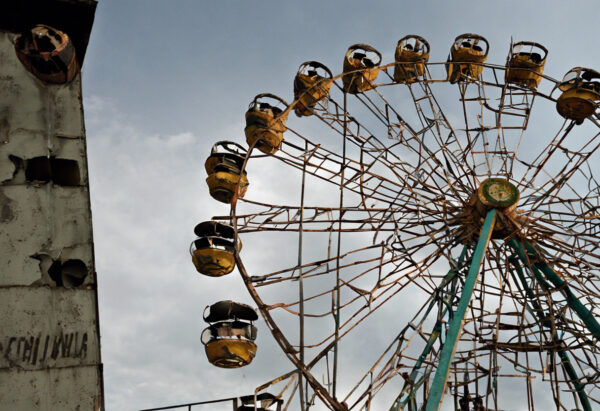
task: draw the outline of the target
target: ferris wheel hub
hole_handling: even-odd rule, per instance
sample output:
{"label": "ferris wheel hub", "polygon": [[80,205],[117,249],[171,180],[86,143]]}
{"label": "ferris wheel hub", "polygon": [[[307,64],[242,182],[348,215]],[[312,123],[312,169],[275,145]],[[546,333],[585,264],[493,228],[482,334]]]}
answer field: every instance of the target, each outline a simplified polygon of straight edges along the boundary
{"label": "ferris wheel hub", "polygon": [[454,234],[459,242],[463,244],[470,244],[476,242],[486,214],[492,209],[497,209],[498,217],[495,221],[492,231],[492,239],[501,239],[506,238],[519,231],[525,221],[526,217],[520,213],[515,212],[520,198],[520,194],[516,186],[504,178],[488,178],[481,183],[478,188],[471,196],[465,208],[459,211],[451,221],[449,225],[457,227]]}
{"label": "ferris wheel hub", "polygon": [[517,204],[520,198],[520,193],[516,187],[506,179],[500,178],[488,178],[481,183],[477,191],[477,197],[481,204],[488,208],[508,209],[516,207]]}

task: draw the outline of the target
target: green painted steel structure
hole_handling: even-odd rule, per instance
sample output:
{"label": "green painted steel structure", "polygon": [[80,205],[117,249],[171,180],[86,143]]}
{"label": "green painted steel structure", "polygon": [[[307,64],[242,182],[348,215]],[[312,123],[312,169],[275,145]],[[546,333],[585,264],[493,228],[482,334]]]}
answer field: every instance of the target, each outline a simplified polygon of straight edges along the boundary
{"label": "green painted steel structure", "polygon": [[496,217],[496,209],[491,209],[487,214],[482,227],[477,245],[473,254],[469,271],[465,280],[459,304],[450,321],[446,338],[440,357],[439,363],[434,378],[426,406],[427,411],[439,410],[442,400],[451,364],[464,323],[464,317],[467,309],[480,272],[485,253],[489,244]]}
{"label": "green painted steel structure", "polygon": [[[519,241],[513,239],[508,244],[516,251],[524,266],[530,268],[535,277],[539,282],[543,289],[547,290],[552,287],[545,279],[541,273],[545,274],[548,279],[556,288],[561,287],[564,291],[568,305],[575,311],[595,337],[598,338],[597,331],[598,323],[588,310],[571,291],[566,284],[550,266],[540,260],[540,253],[529,242],[524,242],[525,248]],[[559,350],[558,353],[564,370],[571,381],[580,400],[584,411],[593,411],[583,384],[571,362],[568,353],[564,350]],[[517,265],[517,269],[526,289],[526,292],[529,298],[533,299],[533,293],[527,286],[522,270]],[[540,326],[543,326],[543,314],[538,304],[537,306],[539,310]],[[527,255],[525,249],[537,260],[532,264]]]}
{"label": "green painted steel structure", "polygon": [[[427,378],[429,374],[424,375],[421,379],[417,380],[421,366],[431,351],[435,343],[441,334],[442,328],[442,320],[449,308],[449,301],[443,301],[443,298],[439,297],[431,302],[430,306],[425,314],[421,323],[424,321],[434,304],[441,299],[443,306],[439,311],[438,318],[426,345],[414,366],[411,372],[409,379],[405,384],[401,392],[390,409],[390,411],[397,411],[402,409],[410,402],[409,410],[416,409],[415,394],[417,390]],[[449,270],[442,282],[437,288],[438,296],[442,291],[448,284],[452,283],[452,289],[449,296],[451,298],[455,295],[456,277],[463,265],[469,247],[464,247],[457,263],[457,267]],[[408,393],[404,399],[401,398]]]}
{"label": "green painted steel structure", "polygon": [[[513,239],[508,243],[517,253],[525,266],[530,267],[534,273],[535,277],[539,280],[543,287],[552,288],[548,281],[550,281],[554,287],[561,289],[565,297],[567,305],[576,313],[596,339],[600,339],[600,325],[588,309],[580,301],[571,290],[566,282],[547,264],[542,261],[540,253],[528,242],[523,242],[524,248],[518,241]],[[531,263],[525,251],[535,258],[535,262]]]}
{"label": "green painted steel structure", "polygon": [[[441,352],[438,365],[425,407],[426,411],[436,411],[440,409],[451,365],[464,323],[464,317],[477,281],[496,219],[496,209],[491,209],[486,215],[477,244],[472,256],[468,273],[466,277],[457,309],[453,314],[447,300],[439,310],[438,319],[426,344],[401,392],[396,399],[389,411],[398,411],[408,405],[411,410],[417,410],[415,394],[429,380],[429,372],[419,378],[419,372],[425,359],[431,352],[436,341],[443,336],[442,317],[450,310],[451,318]],[[543,260],[541,252],[538,247],[526,241],[511,239],[506,243],[516,253],[511,262],[515,270],[510,270],[516,284],[524,293],[525,299],[532,307],[527,309],[535,316],[541,329],[552,326],[548,322],[549,313],[545,312],[527,281],[526,268],[531,273],[532,277],[544,290],[561,289],[567,304],[579,317],[595,338],[600,340],[600,324],[570,289],[567,283]],[[573,385],[584,411],[592,411],[585,387],[572,364],[566,349],[557,351],[564,371]],[[442,291],[449,283],[453,285],[450,294],[454,295],[458,269],[450,269],[438,287],[438,291]],[[467,252],[467,247],[465,247],[459,260],[459,269]],[[438,299],[434,299],[424,317],[428,315]],[[560,339],[555,339],[556,343],[565,345]],[[518,263],[520,259],[522,266]]]}

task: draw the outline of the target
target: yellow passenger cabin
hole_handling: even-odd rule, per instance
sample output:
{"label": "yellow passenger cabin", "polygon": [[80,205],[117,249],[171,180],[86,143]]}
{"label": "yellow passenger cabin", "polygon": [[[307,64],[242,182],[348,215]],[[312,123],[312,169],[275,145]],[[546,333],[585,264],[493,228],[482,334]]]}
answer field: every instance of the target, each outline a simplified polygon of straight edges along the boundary
{"label": "yellow passenger cabin", "polygon": [[[192,260],[197,271],[202,274],[213,277],[219,277],[232,272],[235,266],[235,258],[234,254],[235,250],[234,229],[228,225],[214,221],[207,221],[199,224],[195,227],[194,231],[198,238],[191,243],[190,250]],[[240,249],[242,244],[239,244]]]}
{"label": "yellow passenger cabin", "polygon": [[52,84],[63,84],[71,81],[79,73],[79,64],[76,58],[76,53],[75,48],[67,34],[46,25],[38,25],[30,30],[18,35],[14,38],[14,44],[17,57],[25,67],[29,71],[44,82]]}
{"label": "yellow passenger cabin", "polygon": [[208,175],[206,181],[209,187],[210,195],[217,200],[224,203],[230,204],[234,198],[240,198],[244,196],[247,190],[249,183],[247,177],[246,172],[242,170],[246,154],[245,149],[237,143],[226,141],[220,141],[215,144],[211,150],[211,154],[207,159],[205,163],[205,168]]}
{"label": "yellow passenger cabin", "polygon": [[242,405],[236,408],[236,411],[281,411],[283,403],[283,399],[279,398],[272,394],[268,393],[260,393],[262,394],[244,396],[240,397],[241,403]]}
{"label": "yellow passenger cabin", "polygon": [[425,75],[425,65],[428,61],[430,52],[430,47],[428,42],[422,37],[415,35],[409,35],[399,40],[395,52],[395,59],[394,80],[396,83],[407,84],[413,83],[417,81]]}
{"label": "yellow passenger cabin", "polygon": [[257,347],[254,342],[257,335],[257,328],[251,323],[257,320],[258,316],[254,309],[247,305],[227,300],[216,303],[206,308],[204,315],[204,320],[211,325],[202,332],[201,340],[205,347],[205,352],[210,363],[221,368],[238,368],[250,364],[256,354]]}
{"label": "yellow passenger cabin", "polygon": [[525,41],[513,44],[509,55],[507,59],[505,77],[505,82],[515,84],[532,89],[536,89],[541,81],[548,51],[545,47],[538,43]]}
{"label": "yellow passenger cabin", "polygon": [[252,147],[253,145],[265,154],[273,154],[277,152],[283,140],[283,134],[286,129],[287,118],[289,113],[288,108],[288,104],[282,99],[272,94],[264,93],[256,96],[249,106],[246,116],[246,124],[245,131],[247,144]]}
{"label": "yellow passenger cabin", "polygon": [[569,120],[573,120],[578,124],[582,124],[584,119],[595,113],[598,108],[600,101],[600,73],[591,69],[581,67],[577,67],[570,70],[564,77],[562,81],[557,86],[562,92],[557,101],[557,110],[561,116]]}
{"label": "yellow passenger cabin", "polygon": [[356,44],[349,47],[345,56],[343,66],[343,74],[342,79],[344,91],[351,94],[357,94],[371,89],[379,73],[379,67],[382,58],[381,53],[369,45],[363,44]]}
{"label": "yellow passenger cabin", "polygon": [[482,63],[486,61],[489,50],[489,44],[485,38],[479,35],[470,33],[457,36],[451,48],[446,65],[447,77],[448,81],[453,84],[460,82],[478,79],[482,73],[483,69]]}
{"label": "yellow passenger cabin", "polygon": [[297,116],[311,116],[315,107],[318,102],[324,99],[328,96],[332,83],[332,72],[324,64],[314,61],[309,61],[301,64],[294,80],[294,92],[295,104],[294,109]]}

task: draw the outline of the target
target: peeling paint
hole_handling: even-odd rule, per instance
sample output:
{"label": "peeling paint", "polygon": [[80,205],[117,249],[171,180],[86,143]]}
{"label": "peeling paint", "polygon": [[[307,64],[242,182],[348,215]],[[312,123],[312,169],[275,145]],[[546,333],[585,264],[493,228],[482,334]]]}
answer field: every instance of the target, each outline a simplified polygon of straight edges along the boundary
{"label": "peeling paint", "polygon": [[1,189],[0,192],[0,223],[5,223],[10,221],[14,218],[13,207],[13,201],[5,195]]}

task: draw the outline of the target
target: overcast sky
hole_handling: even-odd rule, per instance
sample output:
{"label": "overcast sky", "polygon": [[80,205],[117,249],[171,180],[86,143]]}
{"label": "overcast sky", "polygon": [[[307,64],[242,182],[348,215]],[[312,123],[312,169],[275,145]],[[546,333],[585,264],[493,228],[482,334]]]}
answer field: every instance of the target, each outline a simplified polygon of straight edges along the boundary
{"label": "overcast sky", "polygon": [[[220,279],[197,275],[187,252],[195,223],[228,213],[228,207],[210,198],[205,182],[204,162],[213,143],[224,138],[244,144],[244,114],[251,99],[258,93],[270,92],[292,101],[292,81],[299,64],[307,60],[320,60],[338,75],[347,46],[366,42],[383,52],[385,64],[391,61],[397,40],[410,33],[425,37],[432,47],[430,61],[444,61],[454,37],[465,32],[479,33],[490,41],[489,63],[504,64],[511,38],[540,42],[550,50],[545,73],[559,79],[574,65],[600,69],[597,27],[598,1],[381,1],[258,1],[100,0],[83,70],[83,83],[96,259],[99,287],[101,340],[107,410],[135,409],[242,395],[252,392],[254,387],[291,369],[291,365],[277,349],[265,326],[259,321],[259,354],[250,366],[236,370],[223,370],[208,365],[199,337],[204,325],[200,316],[206,305],[226,299],[252,303],[237,272]],[[263,181],[250,175],[252,198],[259,199],[259,189],[270,189]]]}

